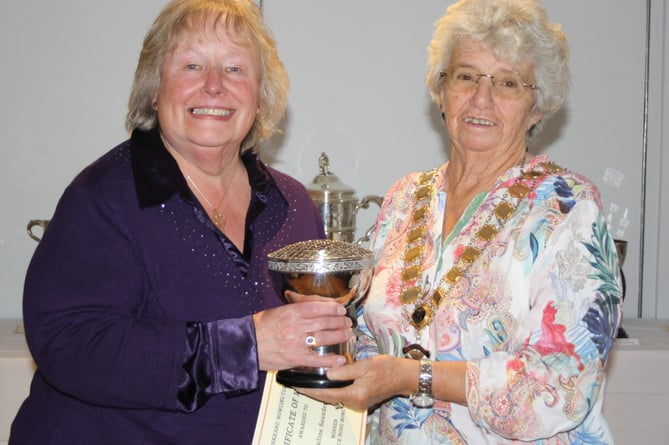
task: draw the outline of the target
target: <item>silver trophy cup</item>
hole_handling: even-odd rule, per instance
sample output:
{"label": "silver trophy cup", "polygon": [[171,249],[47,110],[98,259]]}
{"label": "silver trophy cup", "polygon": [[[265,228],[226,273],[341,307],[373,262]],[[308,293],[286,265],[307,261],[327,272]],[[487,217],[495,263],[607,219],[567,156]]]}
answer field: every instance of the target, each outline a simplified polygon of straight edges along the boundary
{"label": "silver trophy cup", "polygon": [[[345,306],[356,330],[356,310],[362,302],[370,285],[373,272],[373,255],[371,251],[349,242],[328,239],[326,240],[311,240],[291,244],[268,255],[268,265],[273,284],[277,292],[287,304],[296,302],[286,296],[285,291],[290,290],[303,295],[317,295],[337,300]],[[315,368],[302,367],[278,371],[276,381],[287,386],[314,388],[339,387],[349,385],[352,381],[330,381],[326,375],[327,368]],[[311,348],[319,355],[334,354],[344,355],[351,362],[355,354],[353,341],[332,345],[316,345]]]}
{"label": "silver trophy cup", "polygon": [[[356,228],[356,216],[361,209],[368,209],[371,203],[376,204],[380,208],[383,202],[383,197],[375,195],[368,195],[359,200],[355,195],[355,191],[341,182],[337,176],[329,171],[329,159],[325,152],[319,156],[319,165],[320,173],[307,187],[310,197],[319,210],[324,223],[324,228],[327,238],[341,241],[354,242]],[[369,240],[374,226],[371,226],[362,237],[355,241],[359,245]]]}

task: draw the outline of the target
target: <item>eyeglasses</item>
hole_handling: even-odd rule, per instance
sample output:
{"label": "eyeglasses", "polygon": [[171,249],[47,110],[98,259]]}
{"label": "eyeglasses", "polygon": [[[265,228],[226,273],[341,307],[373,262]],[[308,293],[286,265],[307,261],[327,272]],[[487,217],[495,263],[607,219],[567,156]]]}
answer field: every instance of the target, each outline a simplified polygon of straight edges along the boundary
{"label": "eyeglasses", "polygon": [[510,71],[502,71],[491,74],[476,73],[471,67],[450,67],[445,71],[440,71],[440,78],[445,80],[445,86],[453,91],[464,93],[475,91],[482,76],[489,79],[494,92],[499,97],[509,99],[516,99],[521,98],[529,89],[539,89],[536,85],[532,84],[526,83],[520,74]]}

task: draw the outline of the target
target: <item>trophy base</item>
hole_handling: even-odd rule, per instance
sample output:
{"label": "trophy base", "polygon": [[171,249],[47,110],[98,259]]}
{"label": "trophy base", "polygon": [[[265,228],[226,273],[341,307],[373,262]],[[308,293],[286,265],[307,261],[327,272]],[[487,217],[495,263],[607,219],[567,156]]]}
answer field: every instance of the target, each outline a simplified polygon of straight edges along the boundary
{"label": "trophy base", "polygon": [[291,387],[312,388],[331,388],[344,387],[353,383],[353,380],[339,381],[328,380],[324,370],[323,373],[319,373],[319,369],[309,370],[311,369],[290,369],[277,372],[276,378],[277,382],[285,386]]}

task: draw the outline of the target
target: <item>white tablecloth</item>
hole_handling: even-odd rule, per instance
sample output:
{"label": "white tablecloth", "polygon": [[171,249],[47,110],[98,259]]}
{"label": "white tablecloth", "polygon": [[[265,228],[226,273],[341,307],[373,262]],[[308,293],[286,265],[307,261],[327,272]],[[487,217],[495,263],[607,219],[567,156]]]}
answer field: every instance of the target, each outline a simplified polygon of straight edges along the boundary
{"label": "white tablecloth", "polygon": [[623,326],[630,338],[617,340],[608,363],[604,405],[604,413],[613,432],[616,445],[669,445],[669,320],[655,320],[623,319]]}
{"label": "white tablecloth", "polygon": [[[605,392],[604,412],[613,432],[616,445],[669,445],[669,380],[667,376],[669,369],[669,320],[647,320],[632,319],[624,321],[624,327],[630,338],[616,341],[607,370],[607,384]],[[10,425],[23,399],[27,396],[32,375],[35,369],[23,335],[20,320],[12,319],[0,319],[0,445],[5,444],[8,439]]]}
{"label": "white tablecloth", "polygon": [[27,395],[35,367],[27,347],[20,320],[12,319],[0,319],[0,445],[6,444],[9,436],[9,429],[12,421],[20,405]]}

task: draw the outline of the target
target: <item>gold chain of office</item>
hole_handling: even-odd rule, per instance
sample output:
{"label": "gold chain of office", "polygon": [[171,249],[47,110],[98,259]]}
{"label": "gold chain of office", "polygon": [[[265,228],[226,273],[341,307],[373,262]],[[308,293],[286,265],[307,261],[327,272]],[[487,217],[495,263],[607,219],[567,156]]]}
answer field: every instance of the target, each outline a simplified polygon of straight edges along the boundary
{"label": "gold chain of office", "polygon": [[426,295],[421,283],[425,248],[426,221],[430,211],[429,207],[436,191],[437,170],[433,170],[423,173],[413,197],[416,203],[412,214],[407,236],[407,243],[404,254],[404,269],[402,273],[402,288],[399,296],[404,315],[416,332],[416,339],[420,339],[420,331],[431,322],[435,312],[450,290],[462,277],[471,266],[480,256],[482,252],[514,213],[519,203],[533,191],[547,176],[561,172],[563,168],[552,162],[541,162],[533,170],[524,171],[524,165],[520,166],[520,173],[506,188],[498,199],[498,203],[485,220],[477,224],[473,231],[474,235],[442,279],[432,295]]}

